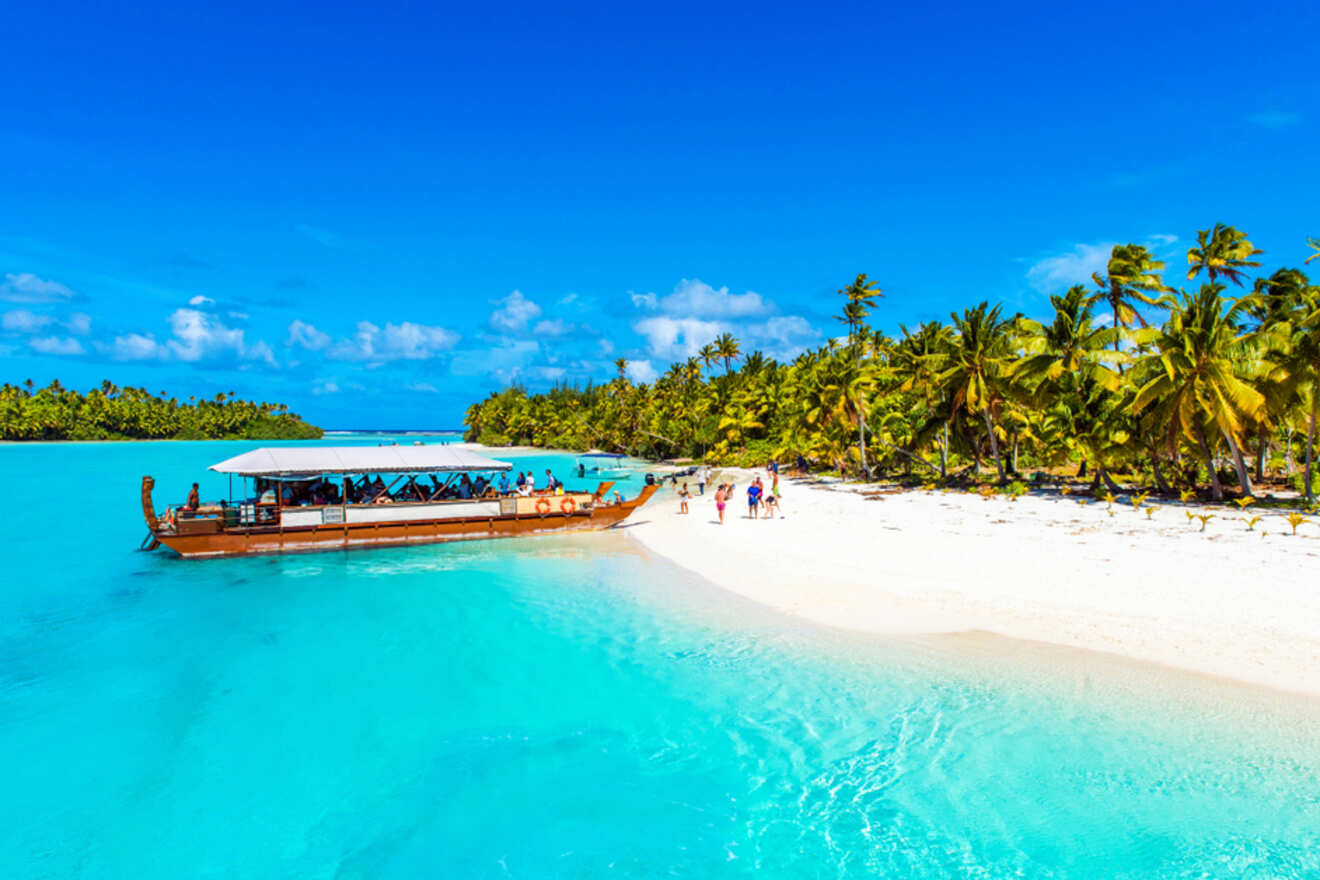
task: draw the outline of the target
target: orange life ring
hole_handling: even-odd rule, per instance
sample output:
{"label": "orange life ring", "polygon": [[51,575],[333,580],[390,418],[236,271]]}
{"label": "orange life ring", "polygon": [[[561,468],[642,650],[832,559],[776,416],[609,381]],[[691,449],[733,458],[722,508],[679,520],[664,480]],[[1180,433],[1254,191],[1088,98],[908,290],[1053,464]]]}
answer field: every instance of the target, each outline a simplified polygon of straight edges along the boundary
{"label": "orange life ring", "polygon": [[536,511],[542,516],[546,515],[551,510],[551,504],[548,498],[542,496],[537,502],[535,506]]}
{"label": "orange life ring", "polygon": [[565,497],[561,503],[561,510],[565,515],[569,515],[573,513],[577,506],[575,500],[571,497]]}

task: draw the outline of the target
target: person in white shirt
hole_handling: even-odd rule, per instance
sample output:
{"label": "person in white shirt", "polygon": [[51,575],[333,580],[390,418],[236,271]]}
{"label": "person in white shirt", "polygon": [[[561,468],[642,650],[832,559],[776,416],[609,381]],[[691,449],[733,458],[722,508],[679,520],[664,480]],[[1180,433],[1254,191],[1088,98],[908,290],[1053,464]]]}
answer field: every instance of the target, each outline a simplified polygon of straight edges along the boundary
{"label": "person in white shirt", "polygon": [[535,492],[535,475],[529,471],[527,475],[526,486],[529,495]]}

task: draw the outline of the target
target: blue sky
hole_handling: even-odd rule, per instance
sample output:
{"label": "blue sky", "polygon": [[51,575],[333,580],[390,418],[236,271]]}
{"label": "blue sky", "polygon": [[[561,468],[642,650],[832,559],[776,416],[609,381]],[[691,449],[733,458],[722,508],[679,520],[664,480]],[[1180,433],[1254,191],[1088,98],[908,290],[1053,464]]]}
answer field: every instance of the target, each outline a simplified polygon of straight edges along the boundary
{"label": "blue sky", "polygon": [[458,424],[465,404],[504,384],[609,378],[620,356],[642,380],[722,330],[782,358],[837,332],[835,291],[860,271],[876,277],[886,293],[874,324],[889,331],[986,298],[1038,314],[1048,294],[1086,277],[1115,241],[1145,241],[1169,260],[1171,281],[1181,281],[1188,239],[1218,220],[1247,229],[1269,267],[1300,264],[1320,226],[1318,8],[1315,4],[1017,3],[1008,11],[969,6],[627,4],[407,6],[258,3],[195,10],[127,4],[30,4],[8,10],[0,76],[0,347],[7,381],[143,384],[181,396],[229,391],[282,402],[329,427],[438,427]]}

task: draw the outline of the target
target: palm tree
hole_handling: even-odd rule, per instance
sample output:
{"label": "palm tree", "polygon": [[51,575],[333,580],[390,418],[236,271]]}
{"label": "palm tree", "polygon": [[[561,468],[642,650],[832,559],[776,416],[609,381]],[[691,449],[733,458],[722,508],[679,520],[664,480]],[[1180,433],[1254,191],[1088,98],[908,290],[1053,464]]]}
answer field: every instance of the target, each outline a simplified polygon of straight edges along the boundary
{"label": "palm tree", "polygon": [[[1160,293],[1166,290],[1161,273],[1165,265],[1162,261],[1156,260],[1145,246],[1130,243],[1125,245],[1117,245],[1112,249],[1105,276],[1095,272],[1092,276],[1097,288],[1088,303],[1106,302],[1112,312],[1113,326],[1121,330],[1137,324],[1144,328],[1147,324],[1137,308],[1137,304],[1156,305],[1160,302],[1150,293]],[[1116,334],[1112,341],[1115,350],[1119,350],[1120,336]]]}
{"label": "palm tree", "polygon": [[1123,332],[1118,326],[1103,328],[1094,325],[1093,305],[1099,298],[1087,295],[1083,286],[1074,286],[1063,295],[1049,297],[1056,313],[1054,319],[1048,327],[1029,320],[1019,321],[1019,328],[1027,334],[1023,342],[1028,353],[1013,367],[1012,376],[1032,397],[1040,410],[1059,405],[1067,410],[1069,427],[1075,441],[1085,452],[1084,461],[1095,465],[1094,485],[1104,482],[1112,491],[1118,491],[1107,469],[1109,456],[1126,442],[1130,434],[1119,425],[1118,393],[1122,385],[1122,375],[1110,366],[1128,361],[1127,353],[1106,348],[1110,342],[1119,338]]}
{"label": "palm tree", "polygon": [[1264,396],[1239,376],[1239,365],[1247,343],[1238,323],[1248,305],[1243,299],[1227,307],[1221,284],[1204,284],[1196,295],[1183,292],[1156,340],[1156,351],[1140,361],[1141,384],[1131,407],[1137,415],[1149,407],[1154,410],[1160,423],[1166,425],[1166,440],[1171,456],[1181,435],[1195,444],[1207,464],[1214,500],[1222,500],[1223,494],[1206,431],[1208,427],[1222,434],[1233,451],[1239,482],[1244,495],[1251,495],[1250,482],[1241,459],[1239,445],[1245,423],[1262,416],[1265,405]]}
{"label": "palm tree", "polygon": [[731,362],[739,358],[741,351],[739,342],[729,333],[722,333],[713,342],[716,356],[724,362],[727,377],[731,369]]}
{"label": "palm tree", "polygon": [[1259,262],[1251,261],[1251,257],[1264,253],[1249,241],[1246,233],[1231,226],[1216,223],[1211,230],[1199,230],[1197,238],[1198,244],[1188,250],[1187,257],[1189,268],[1186,279],[1193,280],[1204,268],[1212,285],[1222,275],[1241,287],[1245,269],[1261,266]]}
{"label": "palm tree", "polygon": [[1320,238],[1308,238],[1308,245],[1315,253],[1308,257],[1304,262],[1309,264],[1313,260],[1320,256]]}
{"label": "palm tree", "polygon": [[[869,279],[865,273],[859,274],[849,286],[838,292],[847,299],[838,320],[846,324],[855,367],[860,370],[861,344],[867,333],[866,320],[876,300],[883,296],[877,282]],[[858,413],[858,445],[861,468],[864,475],[869,477],[870,471],[866,453],[866,416],[864,402],[859,398],[855,405]]]}
{"label": "palm tree", "polygon": [[697,356],[708,370],[719,358],[719,354],[715,345],[709,343],[704,345],[698,350]]}
{"label": "palm tree", "polygon": [[[903,339],[893,348],[893,363],[898,381],[898,391],[918,393],[923,401],[925,418],[932,420],[936,417],[936,403],[944,403],[939,377],[954,339],[952,331],[947,325],[932,321],[922,323],[914,334],[900,324]],[[940,478],[947,478],[949,418],[942,418],[942,436],[940,440]]]}
{"label": "palm tree", "polygon": [[1010,322],[1001,317],[1001,306],[990,307],[985,301],[974,307],[951,315],[956,337],[949,353],[949,367],[938,378],[950,397],[952,413],[982,414],[1000,481],[1006,478],[995,431],[993,408],[1002,396],[1002,389],[1012,353],[1008,330]]}

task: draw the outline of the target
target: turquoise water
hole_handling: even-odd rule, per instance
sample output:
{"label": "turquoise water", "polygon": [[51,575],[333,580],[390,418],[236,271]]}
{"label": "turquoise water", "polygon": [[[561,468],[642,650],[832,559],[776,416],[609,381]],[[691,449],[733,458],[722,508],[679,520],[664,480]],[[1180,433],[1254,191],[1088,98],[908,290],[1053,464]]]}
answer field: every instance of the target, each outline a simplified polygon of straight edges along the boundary
{"label": "turquoise water", "polygon": [[[976,877],[1320,877],[1320,727],[1314,705],[1098,658],[986,639],[893,643],[805,627],[694,581],[617,534],[199,562],[132,552],[144,533],[136,498],[142,472],[158,477],[158,500],[177,500],[205,466],[247,448],[237,443],[0,446],[9,483],[31,488],[9,508],[0,621],[0,877],[197,878]],[[530,466],[568,471],[565,461],[541,456]],[[203,495],[224,489],[214,476]]]}

